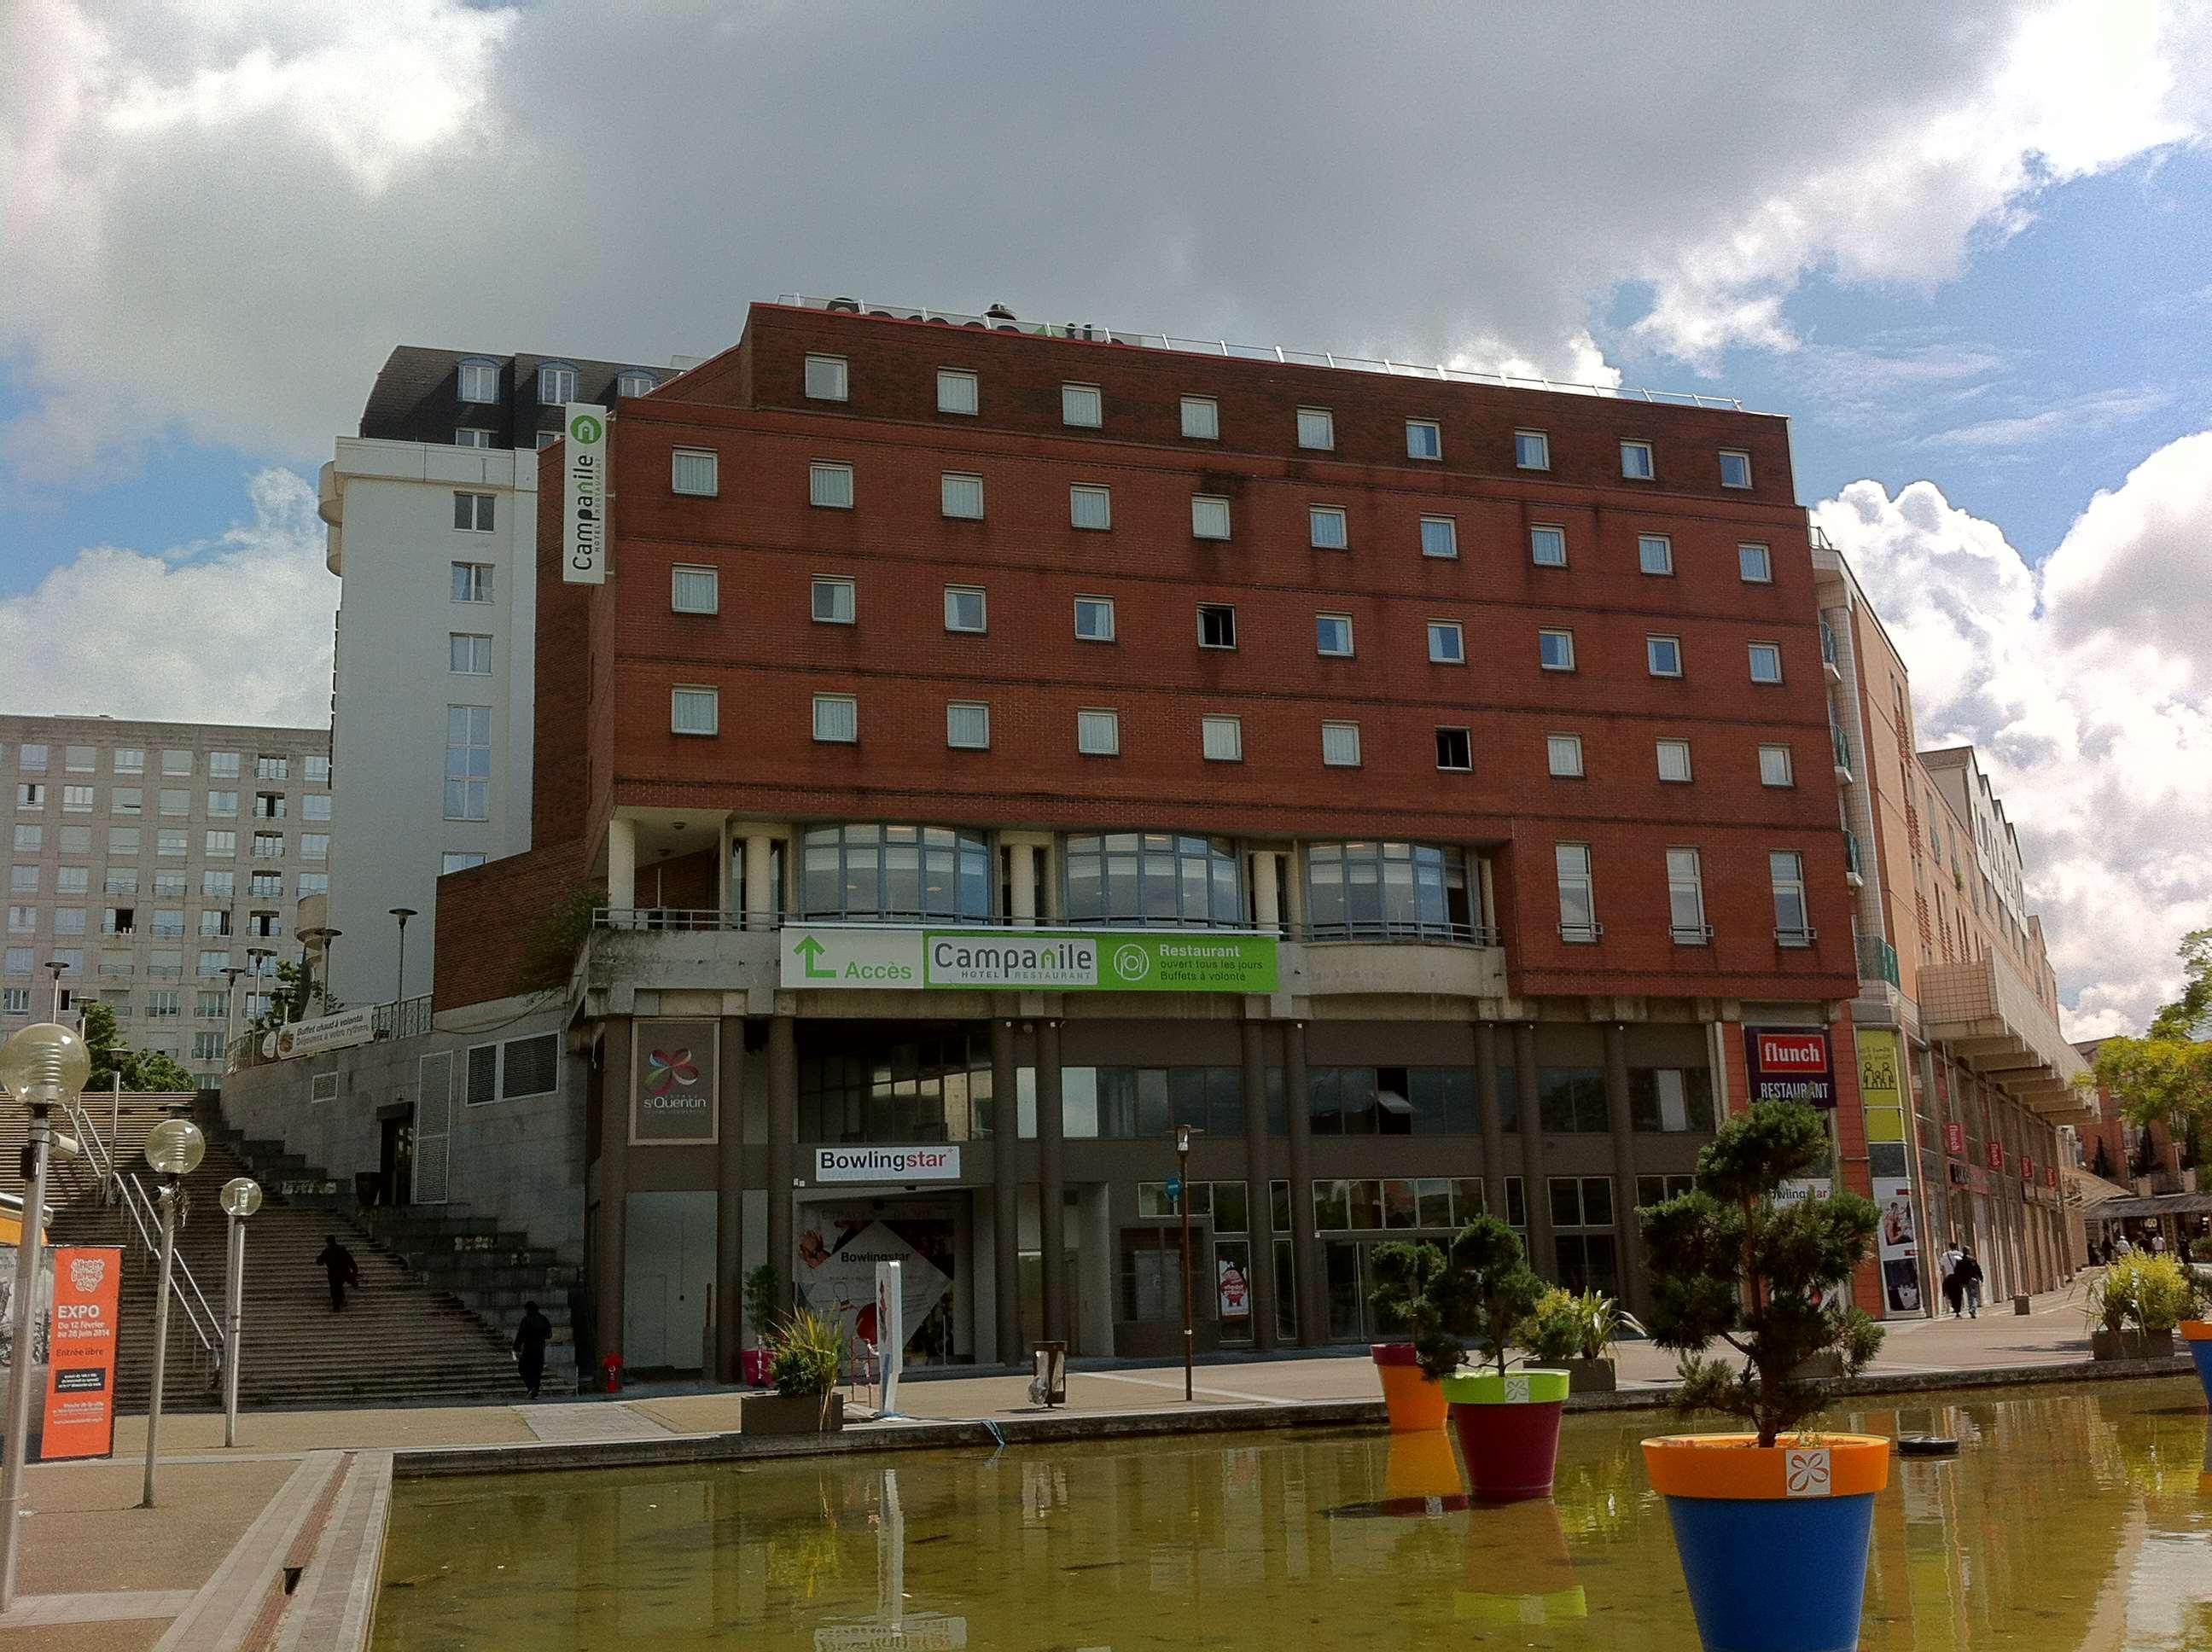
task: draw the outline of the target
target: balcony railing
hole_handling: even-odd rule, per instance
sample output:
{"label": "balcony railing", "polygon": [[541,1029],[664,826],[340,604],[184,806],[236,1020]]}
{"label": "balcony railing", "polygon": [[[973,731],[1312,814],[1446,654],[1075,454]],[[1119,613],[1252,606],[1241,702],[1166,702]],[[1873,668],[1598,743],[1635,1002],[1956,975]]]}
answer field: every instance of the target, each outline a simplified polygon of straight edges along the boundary
{"label": "balcony railing", "polygon": [[1773,932],[1777,945],[1788,948],[1807,948],[1812,946],[1817,939],[1818,931],[1812,926],[1797,928],[1778,927]]}
{"label": "balcony railing", "polygon": [[1882,980],[1893,987],[1901,987],[1896,948],[1885,939],[1873,936],[1860,936],[1857,941],[1858,970],[1862,981]]}
{"label": "balcony railing", "polygon": [[1818,621],[1821,657],[1825,665],[1833,668],[1838,668],[1838,645],[1833,629],[1826,619]]}
{"label": "balcony railing", "polygon": [[1678,945],[1705,945],[1710,944],[1714,934],[1711,925],[1702,924],[1692,926],[1673,926],[1670,930],[1671,939]]}
{"label": "balcony railing", "polygon": [[404,1038],[427,1035],[431,1029],[431,995],[426,994],[396,1001],[382,1003],[372,1006],[373,1035],[378,1038]]}
{"label": "balcony railing", "polygon": [[1444,921],[1370,920],[1267,926],[1245,922],[1216,924],[1202,920],[1150,924],[1130,919],[1036,919],[1019,921],[1003,915],[981,918],[933,914],[886,914],[860,917],[812,917],[702,909],[599,908],[592,914],[594,928],[629,932],[774,932],[791,923],[817,926],[971,928],[1033,927],[1056,931],[1223,931],[1275,935],[1286,939],[1318,944],[1398,942],[1478,947],[1498,945],[1498,932],[1492,926]]}
{"label": "balcony railing", "polygon": [[1852,772],[1851,752],[1848,738],[1840,726],[1832,724],[1831,730],[1835,768],[1848,777]]}
{"label": "balcony railing", "polygon": [[1847,873],[1856,882],[1863,882],[1863,874],[1859,841],[1855,833],[1847,829],[1843,833],[1846,852]]}

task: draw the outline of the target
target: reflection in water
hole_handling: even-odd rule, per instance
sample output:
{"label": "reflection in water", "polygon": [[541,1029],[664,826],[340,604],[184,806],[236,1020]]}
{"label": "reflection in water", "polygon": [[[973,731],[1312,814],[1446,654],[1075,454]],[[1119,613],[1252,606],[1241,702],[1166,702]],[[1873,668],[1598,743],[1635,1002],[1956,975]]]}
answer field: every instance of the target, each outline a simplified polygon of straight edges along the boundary
{"label": "reflection in water", "polygon": [[[1650,1491],[1635,1447],[1665,1419],[1634,1412],[1568,1418],[1554,1502],[1467,1508],[1447,1434],[1297,1433],[1101,1442],[1050,1448],[403,1483],[396,1489],[375,1642],[378,1652],[641,1652],[647,1647],[1073,1649],[1498,1646],[1696,1652],[1665,1510]],[[1881,1652],[1997,1648],[2051,1652],[2199,1652],[2212,1646],[2212,1448],[2204,1412],[2179,1405],[2179,1383],[2147,1382],[1838,1411],[1832,1425],[1870,1432],[1957,1435],[1957,1459],[1899,1461],[1877,1507],[1863,1646]]]}

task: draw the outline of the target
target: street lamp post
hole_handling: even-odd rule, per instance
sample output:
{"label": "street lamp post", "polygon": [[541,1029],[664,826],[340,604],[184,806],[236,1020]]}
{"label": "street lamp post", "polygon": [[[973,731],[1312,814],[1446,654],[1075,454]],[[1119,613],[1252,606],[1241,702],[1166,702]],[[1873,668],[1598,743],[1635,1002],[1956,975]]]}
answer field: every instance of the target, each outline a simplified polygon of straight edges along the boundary
{"label": "street lamp post", "polygon": [[[236,983],[241,975],[248,973],[248,969],[232,964],[223,970],[227,990],[225,1068],[226,1073],[234,1067],[236,1060],[238,995]],[[249,957],[253,957],[253,949],[249,949]]]}
{"label": "street lamp post", "polygon": [[54,959],[48,962],[46,966],[52,974],[50,1022],[59,1024],[61,1018],[61,977],[67,967],[64,960]]}
{"label": "street lamp post", "polygon": [[50,1135],[49,1108],[89,1080],[90,1057],[81,1038],[64,1026],[51,1022],[23,1028],[0,1048],[0,1084],[30,1114],[26,1154],[28,1160],[26,1192],[21,1209],[11,1317],[12,1330],[3,1457],[0,1457],[0,1613],[14,1605],[38,1317],[37,1301],[43,1270],[43,1226]]}
{"label": "street lamp post", "polygon": [[155,1471],[159,1429],[161,1418],[179,1183],[198,1166],[205,1148],[201,1130],[185,1120],[172,1118],[155,1127],[148,1138],[144,1152],[150,1166],[162,1178],[159,1199],[161,1222],[160,1260],[142,1507],[155,1506]]}
{"label": "street lamp post", "polygon": [[1185,1123],[1174,1126],[1178,1167],[1178,1203],[1181,1223],[1181,1244],[1182,1302],[1182,1339],[1186,1403],[1194,1401],[1194,1332],[1190,1242],[1188,1158],[1194,1127]]}
{"label": "street lamp post", "polygon": [[218,1201],[228,1219],[226,1287],[226,1336],[223,1354],[223,1372],[226,1448],[235,1447],[236,1438],[245,1247],[245,1220],[257,1212],[263,1201],[262,1191],[252,1179],[240,1175],[225,1183]]}
{"label": "street lamp post", "polygon": [[398,960],[394,1005],[395,1036],[397,1033],[398,1005],[404,999],[405,930],[409,919],[417,914],[416,910],[402,906],[389,909],[389,914],[397,919],[398,928]]}

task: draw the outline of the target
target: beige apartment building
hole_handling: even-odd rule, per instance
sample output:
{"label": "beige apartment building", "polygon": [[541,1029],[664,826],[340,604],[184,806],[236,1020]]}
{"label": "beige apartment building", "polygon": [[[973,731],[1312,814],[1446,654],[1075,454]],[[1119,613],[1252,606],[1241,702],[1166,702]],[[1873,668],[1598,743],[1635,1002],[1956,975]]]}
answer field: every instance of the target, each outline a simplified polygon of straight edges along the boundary
{"label": "beige apartment building", "polygon": [[8,787],[9,850],[4,960],[0,960],[0,1036],[52,1011],[58,986],[64,1015],[94,999],[112,1005],[128,1043],[173,1056],[208,1087],[220,1083],[228,1036],[265,1008],[279,959],[301,954],[295,910],[301,899],[326,893],[332,828],[329,731],[131,720],[100,716],[0,716],[0,781]]}

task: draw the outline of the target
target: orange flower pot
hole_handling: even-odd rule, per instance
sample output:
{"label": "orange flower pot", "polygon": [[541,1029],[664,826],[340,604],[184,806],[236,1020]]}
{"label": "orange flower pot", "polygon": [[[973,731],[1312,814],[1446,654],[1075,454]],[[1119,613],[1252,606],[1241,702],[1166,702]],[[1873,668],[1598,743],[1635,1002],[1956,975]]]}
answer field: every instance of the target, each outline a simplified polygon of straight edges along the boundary
{"label": "orange flower pot", "polygon": [[1412,1343],[1388,1343],[1370,1345],[1370,1354],[1378,1370],[1391,1430],[1398,1433],[1442,1429],[1446,1417],[1446,1404],[1440,1382],[1425,1375],[1419,1365]]}

